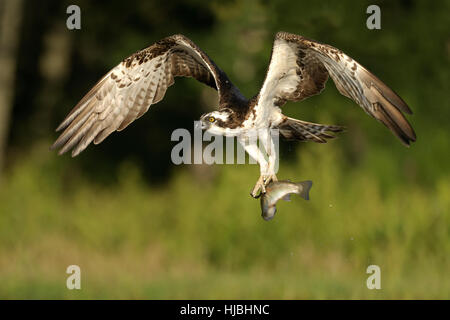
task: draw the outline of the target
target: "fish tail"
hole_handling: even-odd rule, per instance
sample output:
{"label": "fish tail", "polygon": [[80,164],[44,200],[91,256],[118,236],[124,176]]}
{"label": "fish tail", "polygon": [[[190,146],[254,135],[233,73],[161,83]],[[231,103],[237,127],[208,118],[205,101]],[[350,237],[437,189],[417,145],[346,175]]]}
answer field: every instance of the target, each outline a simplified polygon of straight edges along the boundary
{"label": "fish tail", "polygon": [[312,185],[312,181],[308,180],[306,181],[304,181],[296,183],[296,184],[299,188],[300,192],[299,191],[299,196],[306,200],[309,200],[309,192]]}

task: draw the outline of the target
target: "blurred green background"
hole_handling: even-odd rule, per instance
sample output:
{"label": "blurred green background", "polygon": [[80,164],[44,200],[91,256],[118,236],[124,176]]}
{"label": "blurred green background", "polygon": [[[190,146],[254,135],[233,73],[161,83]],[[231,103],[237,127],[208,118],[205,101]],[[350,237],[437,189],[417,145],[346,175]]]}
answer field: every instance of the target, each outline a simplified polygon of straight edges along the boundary
{"label": "blurred green background", "polygon": [[[107,4],[91,1],[30,1],[4,0],[0,6],[2,29],[2,77],[0,129],[0,298],[60,298],[239,299],[394,299],[448,299],[450,295],[450,212],[449,121],[450,1],[199,1],[112,1]],[[279,204],[276,218],[268,223],[261,219],[259,202],[248,195],[260,173],[257,165],[173,165],[170,160],[172,130],[182,127],[192,130],[194,120],[216,105],[216,92],[190,79],[179,78],[160,103],[120,134],[114,134],[99,146],[91,146],[74,160],[68,155],[59,157],[48,149],[56,137],[55,127],[98,79],[126,56],[166,36],[180,32],[193,40],[223,69],[248,98],[254,95],[262,85],[275,32],[284,30],[337,46],[376,74],[407,102],[415,114],[408,118],[417,132],[417,141],[408,150],[382,125],[369,117],[350,100],[340,95],[330,79],[325,92],[300,103],[288,103],[284,108],[285,114],[310,121],[346,125],[348,131],[326,144],[304,143],[282,143],[279,178],[299,181],[309,179],[314,182],[310,202],[297,198]],[[71,4],[81,6],[82,30],[68,31],[66,8]],[[81,266],[81,290],[66,289],[66,267],[73,264]],[[381,9],[381,30],[366,29],[366,7],[377,3]],[[366,268],[373,263],[381,268],[381,290],[368,290]]]}

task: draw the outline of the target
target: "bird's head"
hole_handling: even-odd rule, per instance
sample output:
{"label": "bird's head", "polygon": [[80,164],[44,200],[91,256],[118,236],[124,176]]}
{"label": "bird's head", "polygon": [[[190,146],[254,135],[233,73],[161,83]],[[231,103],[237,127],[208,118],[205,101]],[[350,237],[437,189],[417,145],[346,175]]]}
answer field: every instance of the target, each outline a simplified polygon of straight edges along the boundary
{"label": "bird's head", "polygon": [[228,128],[227,124],[232,118],[232,111],[229,109],[220,109],[222,110],[215,111],[202,115],[200,119],[201,128],[212,134],[219,135],[223,135],[226,128]]}

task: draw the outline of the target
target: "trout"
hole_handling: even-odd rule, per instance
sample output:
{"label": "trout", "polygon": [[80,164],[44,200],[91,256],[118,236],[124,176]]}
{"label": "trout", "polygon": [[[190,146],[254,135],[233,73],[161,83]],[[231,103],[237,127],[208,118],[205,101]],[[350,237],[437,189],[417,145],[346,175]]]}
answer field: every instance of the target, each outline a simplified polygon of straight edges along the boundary
{"label": "trout", "polygon": [[296,183],[285,180],[283,181],[278,181],[269,183],[266,187],[266,192],[261,195],[260,200],[262,215],[263,219],[267,221],[272,220],[276,212],[276,203],[281,199],[286,201],[290,201],[290,194],[297,194],[305,200],[309,200],[309,191],[312,185],[312,181],[304,181]]}

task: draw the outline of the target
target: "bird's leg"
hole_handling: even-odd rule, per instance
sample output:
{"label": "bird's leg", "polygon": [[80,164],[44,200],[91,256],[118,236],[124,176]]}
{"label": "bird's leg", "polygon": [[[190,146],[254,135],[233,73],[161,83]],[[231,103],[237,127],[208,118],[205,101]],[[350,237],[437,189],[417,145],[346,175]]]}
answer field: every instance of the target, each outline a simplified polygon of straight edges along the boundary
{"label": "bird's leg", "polygon": [[277,176],[274,174],[269,174],[265,176],[264,181],[266,187],[270,182],[277,182],[278,180]]}
{"label": "bird's leg", "polygon": [[244,148],[247,153],[255,160],[259,163],[260,167],[260,176],[250,194],[253,198],[259,198],[260,192],[265,193],[265,187],[267,183],[268,177],[269,179],[268,172],[268,163],[265,158],[264,155],[258,147],[256,141],[244,141],[244,139],[238,139]]}
{"label": "bird's leg", "polygon": [[259,155],[257,159],[255,159],[259,162],[260,168],[260,176],[255,185],[250,195],[254,198],[258,198],[260,194],[265,193],[266,191],[265,187],[268,183],[270,178],[271,178],[268,174],[268,164],[260,150],[257,148],[258,152],[259,150]]}
{"label": "bird's leg", "polygon": [[266,189],[265,188],[269,183],[273,181],[274,182],[278,181],[278,180],[275,174],[271,175],[263,174],[261,174],[254,187],[250,195],[254,198],[259,198],[261,194],[266,193]]}
{"label": "bird's leg", "polygon": [[259,198],[259,197],[261,194],[266,192],[265,187],[264,177],[261,174],[255,185],[251,193],[249,194],[254,198]]}
{"label": "bird's leg", "polygon": [[256,184],[251,193],[251,197],[258,198],[262,193],[266,193],[266,188],[265,188],[269,183],[273,181],[274,182],[278,181],[277,177],[272,169],[270,168],[271,164],[266,162],[265,164],[260,164],[261,172],[260,177],[257,181]]}
{"label": "bird's leg", "polygon": [[278,181],[277,177],[275,173],[277,169],[277,163],[278,149],[276,148],[279,144],[275,145],[273,138],[279,139],[277,136],[272,137],[272,134],[270,130],[264,130],[260,136],[260,140],[264,147],[268,156],[268,161],[267,170],[265,174],[264,184],[267,185],[272,181],[274,182]]}
{"label": "bird's leg", "polygon": [[278,179],[275,173],[274,166],[275,168],[275,160],[273,159],[269,156],[268,167],[267,172],[264,177],[264,182],[265,186],[269,184],[269,183],[273,181],[274,182],[278,181]]}

